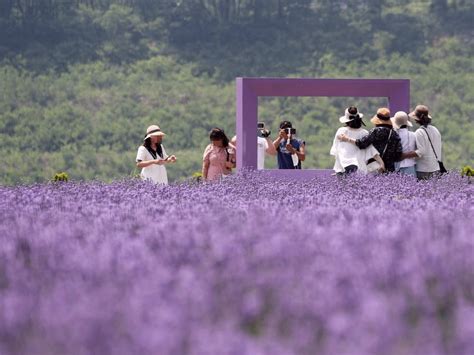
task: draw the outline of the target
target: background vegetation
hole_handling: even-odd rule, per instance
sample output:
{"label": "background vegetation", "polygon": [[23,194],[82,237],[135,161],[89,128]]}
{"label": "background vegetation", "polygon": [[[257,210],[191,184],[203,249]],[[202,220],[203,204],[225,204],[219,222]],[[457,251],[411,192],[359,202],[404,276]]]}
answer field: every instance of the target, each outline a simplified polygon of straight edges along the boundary
{"label": "background vegetation", "polygon": [[[450,169],[473,163],[474,151],[473,19],[474,3],[466,0],[345,0],[89,0],[66,1],[54,0],[0,0],[0,184],[45,181],[59,171],[66,171],[71,179],[99,179],[107,181],[135,174],[134,158],[147,126],[157,122],[168,135],[165,142],[166,150],[177,155],[180,162],[167,169],[171,180],[183,179],[200,169],[202,151],[208,142],[206,133],[214,126],[222,127],[232,136],[235,132],[235,76],[325,77],[332,78],[410,78],[412,87],[412,104],[423,103],[428,105],[445,142],[445,162]],[[341,114],[346,106],[355,103],[369,117],[386,101],[380,99],[338,98],[266,98],[261,100],[260,117],[274,130],[282,117],[294,121],[300,136],[306,140],[309,155],[305,167],[331,168],[332,160],[328,153]]]}

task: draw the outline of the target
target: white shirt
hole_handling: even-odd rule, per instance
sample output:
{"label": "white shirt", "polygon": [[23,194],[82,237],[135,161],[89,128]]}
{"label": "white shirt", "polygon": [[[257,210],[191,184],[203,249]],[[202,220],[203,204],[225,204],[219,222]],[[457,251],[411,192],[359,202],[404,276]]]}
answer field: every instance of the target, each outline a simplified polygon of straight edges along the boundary
{"label": "white shirt", "polygon": [[262,137],[257,137],[257,169],[260,170],[264,169],[265,155],[268,148],[268,143],[266,139]]}
{"label": "white shirt", "polygon": [[[165,166],[161,165],[154,164],[146,167],[142,168],[140,176],[143,180],[147,180],[152,182],[156,184],[168,184],[167,172]],[[140,146],[137,153],[136,162],[143,161],[154,160],[154,158],[148,150],[144,146]],[[163,146],[162,145],[163,159],[158,154],[157,159],[161,160],[165,160],[168,156]]]}
{"label": "white shirt", "polygon": [[[442,161],[442,145],[441,136],[437,128],[431,125],[427,125],[427,133],[423,127],[416,130],[415,134],[416,140],[416,145],[417,149],[415,151],[418,156],[416,163],[416,170],[420,172],[434,172],[439,170],[439,165],[438,160]],[[427,135],[428,133],[436,153],[438,159],[436,158]]]}
{"label": "white shirt", "polygon": [[[417,150],[416,149],[416,138],[415,133],[410,131],[406,128],[402,128],[397,130],[398,135],[400,136],[402,147],[403,153],[413,151]],[[407,158],[409,159],[405,159],[400,162],[400,168],[413,167],[416,163],[416,162],[414,158]]]}
{"label": "white shirt", "polygon": [[340,141],[337,136],[341,134],[345,134],[349,137],[355,139],[361,138],[367,135],[368,131],[362,128],[356,129],[352,129],[348,127],[342,127],[337,130],[330,152],[336,159],[334,169],[336,173],[345,171],[344,168],[350,165],[354,165],[357,166],[359,171],[366,173],[367,171],[366,161],[373,157],[379,153],[376,148],[371,145],[365,149],[360,149],[352,143]]}

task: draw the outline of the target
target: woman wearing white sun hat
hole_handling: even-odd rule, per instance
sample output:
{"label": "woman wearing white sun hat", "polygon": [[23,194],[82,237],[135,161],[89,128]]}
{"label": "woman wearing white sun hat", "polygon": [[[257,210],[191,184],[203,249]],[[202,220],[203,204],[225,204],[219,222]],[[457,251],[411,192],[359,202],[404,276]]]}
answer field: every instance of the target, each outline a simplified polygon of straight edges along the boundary
{"label": "woman wearing white sun hat", "polygon": [[343,135],[354,140],[367,136],[369,132],[361,127],[366,124],[362,121],[363,116],[356,107],[352,106],[345,110],[344,116],[340,117],[339,121],[345,125],[339,128],[336,133],[334,139],[330,152],[335,158],[334,170],[336,175],[343,176],[356,172],[367,173],[368,169],[366,163],[369,159],[373,159],[379,163],[381,173],[384,169],[384,163],[375,147],[371,145],[364,149],[360,149],[351,143],[339,140],[338,136]]}
{"label": "woman wearing white sun hat", "polygon": [[162,144],[162,140],[165,135],[157,125],[150,125],[147,129],[143,145],[139,147],[136,159],[136,166],[143,169],[142,170],[140,175],[143,180],[147,180],[157,184],[168,184],[167,172],[164,165],[170,163],[176,162],[176,158],[174,155],[168,156]]}

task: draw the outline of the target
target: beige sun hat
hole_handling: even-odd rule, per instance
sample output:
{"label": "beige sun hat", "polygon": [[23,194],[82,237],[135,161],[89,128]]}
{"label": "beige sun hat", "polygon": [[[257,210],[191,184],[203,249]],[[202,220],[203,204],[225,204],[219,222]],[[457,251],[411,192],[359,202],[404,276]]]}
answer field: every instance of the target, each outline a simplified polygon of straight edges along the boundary
{"label": "beige sun hat", "polygon": [[152,136],[165,136],[166,134],[162,132],[159,126],[155,125],[152,125],[148,127],[146,131],[146,135],[144,139],[145,140]]}
{"label": "beige sun hat", "polygon": [[407,113],[403,111],[399,111],[395,113],[395,114],[391,119],[393,126],[395,129],[399,129],[400,127],[405,125],[409,127],[412,127],[413,125],[410,121]]}
{"label": "beige sun hat", "polygon": [[390,110],[387,108],[379,108],[377,111],[376,115],[375,115],[371,118],[371,122],[375,125],[392,125],[392,121],[390,119]]}

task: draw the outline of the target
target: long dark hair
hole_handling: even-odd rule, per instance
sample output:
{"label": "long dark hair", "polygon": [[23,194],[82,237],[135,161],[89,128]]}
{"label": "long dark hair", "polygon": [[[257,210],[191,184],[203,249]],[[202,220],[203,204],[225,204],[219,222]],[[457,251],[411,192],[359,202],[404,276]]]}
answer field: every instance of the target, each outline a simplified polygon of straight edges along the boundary
{"label": "long dark hair", "polygon": [[210,132],[210,136],[209,137],[211,141],[222,140],[223,144],[223,146],[227,148],[229,145],[229,140],[224,131],[224,130],[221,129],[216,127],[217,128],[213,128]]}
{"label": "long dark hair", "polygon": [[366,126],[365,125],[360,116],[356,107],[352,106],[348,108],[348,113],[349,113],[352,120],[348,122],[346,122],[346,126],[356,129],[361,128],[362,125]]}
{"label": "long dark hair", "polygon": [[156,151],[152,148],[151,143],[151,137],[150,137],[146,139],[145,140],[143,144],[143,145],[150,153],[154,159],[156,159],[158,154],[162,159],[163,157],[163,152],[161,143],[158,143],[157,146]]}

